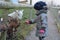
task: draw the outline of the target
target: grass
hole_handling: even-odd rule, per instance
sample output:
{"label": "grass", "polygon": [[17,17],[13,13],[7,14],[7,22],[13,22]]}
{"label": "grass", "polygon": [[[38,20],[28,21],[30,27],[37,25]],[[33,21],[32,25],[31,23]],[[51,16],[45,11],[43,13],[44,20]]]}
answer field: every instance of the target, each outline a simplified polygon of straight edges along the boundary
{"label": "grass", "polygon": [[33,8],[32,9],[28,8],[22,8],[20,9],[24,9],[24,13],[23,18],[21,21],[21,24],[18,30],[19,31],[17,35],[18,35],[18,40],[21,40],[19,39],[23,40],[23,38],[25,38],[27,36],[34,26],[35,25],[29,25],[25,24],[25,20],[30,19],[32,13],[33,16],[31,17],[34,18],[35,17],[34,13],[35,15],[35,12]]}
{"label": "grass", "polygon": [[58,32],[60,32],[60,24],[58,22],[57,24],[58,28]]}
{"label": "grass", "polygon": [[[35,12],[33,8],[20,8],[19,10],[23,9],[24,11],[23,17],[21,21],[20,20],[21,23],[19,27],[16,35],[17,35],[18,40],[25,40],[22,38],[25,38],[33,28],[35,24],[33,24],[29,25],[25,24],[25,21],[28,19],[34,18],[35,16]],[[6,18],[6,13],[2,12],[4,11],[0,10],[0,18],[1,16],[2,18],[5,13],[5,15],[4,18],[5,16]],[[10,13],[14,11],[14,9],[10,9],[9,12]],[[32,14],[32,15],[31,16],[31,14]]]}

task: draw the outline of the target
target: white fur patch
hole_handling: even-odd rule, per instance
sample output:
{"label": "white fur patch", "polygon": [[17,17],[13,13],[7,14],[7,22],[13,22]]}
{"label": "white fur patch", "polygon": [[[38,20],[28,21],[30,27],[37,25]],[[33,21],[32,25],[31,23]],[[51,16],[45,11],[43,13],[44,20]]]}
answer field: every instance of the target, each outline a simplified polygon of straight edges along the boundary
{"label": "white fur patch", "polygon": [[1,18],[1,21],[3,21],[3,18]]}
{"label": "white fur patch", "polygon": [[7,15],[14,18],[22,19],[23,13],[24,10],[17,10],[14,12]]}

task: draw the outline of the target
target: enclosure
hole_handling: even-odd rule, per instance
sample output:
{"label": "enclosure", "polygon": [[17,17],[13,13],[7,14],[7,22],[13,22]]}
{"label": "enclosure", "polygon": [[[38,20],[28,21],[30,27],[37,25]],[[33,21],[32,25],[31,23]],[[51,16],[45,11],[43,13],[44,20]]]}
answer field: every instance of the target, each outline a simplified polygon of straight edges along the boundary
{"label": "enclosure", "polygon": [[[22,21],[21,19],[20,21],[21,23],[19,27],[17,33],[16,31],[17,39],[20,40],[24,40],[26,36],[30,33],[31,29],[32,31],[35,26],[35,24],[28,25],[30,24],[26,25],[25,22],[26,20],[31,19],[37,17],[35,15],[35,11],[33,7],[34,6],[28,5],[24,5],[26,4],[22,5],[22,4],[16,5],[9,2],[0,2],[0,6],[1,4],[0,9],[0,17],[2,17],[6,20],[7,20],[7,15],[10,13],[14,12],[16,10],[24,10],[23,15]],[[60,32],[60,11],[59,13],[60,8],[58,7],[54,8],[56,7],[50,7],[49,12],[50,10],[52,15],[54,18],[55,23],[56,22],[59,32]],[[0,31],[0,40],[6,40],[6,31],[4,32],[1,33]],[[4,22],[6,23],[6,21]],[[14,38],[14,40],[15,40],[15,39]]]}

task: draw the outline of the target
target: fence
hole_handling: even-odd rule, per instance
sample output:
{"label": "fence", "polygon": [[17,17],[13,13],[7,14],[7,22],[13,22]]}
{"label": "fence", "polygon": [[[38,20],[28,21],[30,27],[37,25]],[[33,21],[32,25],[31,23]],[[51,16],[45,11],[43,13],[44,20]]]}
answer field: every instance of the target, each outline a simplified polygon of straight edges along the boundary
{"label": "fence", "polygon": [[[22,4],[18,4],[18,5],[7,2],[0,1],[0,10],[2,10],[3,13],[2,16],[0,14],[1,18],[3,16],[5,19],[6,21],[8,13],[12,12],[13,11],[15,10],[13,9],[19,9],[19,10],[23,9],[24,11],[24,15],[22,20],[24,21],[26,19],[32,18],[32,14],[31,11],[34,13],[33,6],[29,5]],[[18,29],[20,33],[16,34],[19,35],[17,34],[26,35],[31,29],[33,27],[28,27],[28,25],[24,25],[23,27],[23,23],[20,28],[20,30]],[[0,40],[6,40],[6,31],[1,33],[0,32],[1,36],[0,34]],[[25,34],[24,33],[25,30]],[[31,9],[32,10],[30,10],[30,9]],[[2,11],[0,11],[0,12],[1,12]],[[29,31],[29,29],[30,29],[30,30]],[[22,30],[24,31],[21,31]],[[27,32],[27,30],[28,30],[28,31]],[[19,40],[20,40],[20,39],[19,38]]]}

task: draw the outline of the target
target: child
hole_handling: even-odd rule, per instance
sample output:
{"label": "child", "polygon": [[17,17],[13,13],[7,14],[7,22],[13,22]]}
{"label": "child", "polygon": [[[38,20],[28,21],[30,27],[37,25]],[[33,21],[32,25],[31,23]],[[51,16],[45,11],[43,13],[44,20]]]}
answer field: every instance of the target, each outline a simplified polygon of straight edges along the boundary
{"label": "child", "polygon": [[[36,10],[36,15],[37,17],[34,19],[26,21],[27,24],[33,24],[33,23],[38,23],[36,24],[36,36],[39,37],[39,40],[42,40],[43,38],[45,38],[46,35],[46,29],[48,27],[48,24],[47,24],[47,4],[45,2],[41,1],[38,2],[34,5],[34,8]],[[44,32],[44,34],[41,36],[41,33],[40,32]],[[44,30],[41,30],[41,29],[44,29]],[[41,38],[42,38],[42,39]]]}

